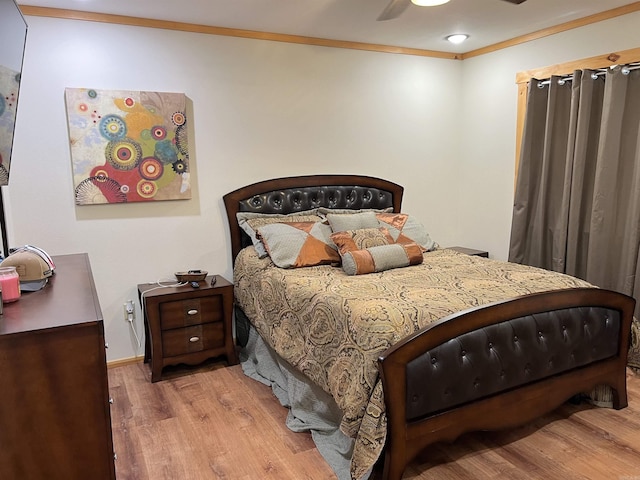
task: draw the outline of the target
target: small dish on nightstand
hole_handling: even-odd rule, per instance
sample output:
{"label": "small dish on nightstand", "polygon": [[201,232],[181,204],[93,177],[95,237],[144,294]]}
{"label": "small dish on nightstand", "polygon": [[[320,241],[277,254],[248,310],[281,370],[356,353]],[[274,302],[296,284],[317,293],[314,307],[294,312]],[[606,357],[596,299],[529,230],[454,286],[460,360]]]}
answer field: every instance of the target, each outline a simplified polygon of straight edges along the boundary
{"label": "small dish on nightstand", "polygon": [[175,275],[176,279],[180,282],[197,282],[201,281],[205,279],[208,273],[207,271],[197,270],[191,270],[187,272],[176,272]]}

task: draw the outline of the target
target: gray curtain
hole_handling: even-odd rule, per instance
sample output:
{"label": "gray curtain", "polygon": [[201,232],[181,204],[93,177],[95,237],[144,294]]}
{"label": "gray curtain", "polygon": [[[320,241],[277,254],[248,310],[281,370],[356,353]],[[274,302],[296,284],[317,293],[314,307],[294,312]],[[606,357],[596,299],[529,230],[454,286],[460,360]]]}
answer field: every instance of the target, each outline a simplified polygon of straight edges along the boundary
{"label": "gray curtain", "polygon": [[639,262],[640,238],[640,69],[632,70],[627,73],[619,67],[593,77],[591,71],[576,71],[571,79],[559,82],[560,77],[553,77],[540,88],[538,79],[530,82],[513,214],[509,260],[577,276],[598,286],[631,295],[640,300],[640,266]]}
{"label": "gray curtain", "polygon": [[[509,261],[535,266],[576,276],[600,287],[625,293],[637,299],[635,318],[640,318],[640,70],[625,71],[619,67],[606,72],[576,71],[570,80],[554,77],[544,82],[533,80],[529,83],[526,114],[514,205],[509,255]],[[634,320],[628,364],[640,370],[640,323]]]}

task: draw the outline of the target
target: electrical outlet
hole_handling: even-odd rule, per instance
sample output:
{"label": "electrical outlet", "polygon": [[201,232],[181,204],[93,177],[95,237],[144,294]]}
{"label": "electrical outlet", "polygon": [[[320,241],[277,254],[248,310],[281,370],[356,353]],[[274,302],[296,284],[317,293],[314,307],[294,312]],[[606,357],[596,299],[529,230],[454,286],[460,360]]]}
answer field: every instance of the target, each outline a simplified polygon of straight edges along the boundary
{"label": "electrical outlet", "polygon": [[124,311],[124,317],[125,321],[129,322],[133,322],[135,319],[135,305],[133,301],[134,300],[129,300],[123,305]]}

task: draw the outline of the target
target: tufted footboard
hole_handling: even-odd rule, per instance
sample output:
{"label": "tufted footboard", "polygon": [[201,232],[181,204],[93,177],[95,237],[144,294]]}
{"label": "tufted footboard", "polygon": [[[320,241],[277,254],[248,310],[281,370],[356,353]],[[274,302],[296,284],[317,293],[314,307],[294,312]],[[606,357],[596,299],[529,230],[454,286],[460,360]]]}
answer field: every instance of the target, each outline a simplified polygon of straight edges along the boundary
{"label": "tufted footboard", "polygon": [[454,314],[418,332],[392,347],[378,361],[383,382],[389,426],[385,457],[384,479],[400,479],[407,463],[428,445],[440,441],[452,441],[464,432],[480,430],[494,430],[520,425],[554,409],[575,394],[591,391],[595,387],[603,384],[612,387],[614,409],[627,406],[626,383],[626,363],[635,299],[607,290],[587,288],[539,293]]}

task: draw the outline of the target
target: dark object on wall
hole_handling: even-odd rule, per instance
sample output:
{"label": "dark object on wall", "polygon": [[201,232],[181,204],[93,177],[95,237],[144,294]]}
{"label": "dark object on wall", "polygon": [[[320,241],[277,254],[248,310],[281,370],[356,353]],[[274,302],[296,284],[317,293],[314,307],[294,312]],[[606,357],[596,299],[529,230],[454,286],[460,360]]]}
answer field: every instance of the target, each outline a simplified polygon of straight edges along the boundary
{"label": "dark object on wall", "polygon": [[[27,25],[20,10],[14,0],[0,0],[0,43],[1,47],[0,52],[0,187],[8,184],[18,99],[22,67],[27,31]],[[8,245],[4,207],[2,193],[0,188],[0,223],[4,256],[8,255]]]}
{"label": "dark object on wall", "polygon": [[0,45],[2,45],[0,52],[0,153],[1,160],[0,171],[0,185],[8,185],[9,169],[12,147],[23,59],[26,40],[27,26],[22,14],[14,0],[0,0]]}

